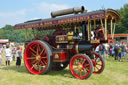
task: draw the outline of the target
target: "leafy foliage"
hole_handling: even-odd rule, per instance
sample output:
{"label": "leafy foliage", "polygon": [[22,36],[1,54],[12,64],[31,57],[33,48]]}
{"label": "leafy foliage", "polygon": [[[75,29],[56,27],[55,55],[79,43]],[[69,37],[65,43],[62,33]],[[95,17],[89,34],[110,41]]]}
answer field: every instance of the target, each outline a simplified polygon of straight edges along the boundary
{"label": "leafy foliage", "polygon": [[14,31],[13,26],[10,25],[6,25],[6,26],[0,29],[0,39],[9,39],[9,41],[11,41],[24,42],[25,40],[25,31],[23,30],[15,30]]}
{"label": "leafy foliage", "polygon": [[120,23],[118,23],[116,28],[115,33],[128,33],[128,4],[125,4],[123,7],[118,10],[117,10],[120,14]]}
{"label": "leafy foliage", "polygon": [[[9,39],[9,41],[23,42],[25,41],[25,30],[15,30],[14,31],[13,26],[9,25],[6,25],[6,26],[0,29],[0,39]],[[40,36],[41,39],[43,36],[49,34],[47,35],[51,35],[53,31],[54,30],[50,30],[44,31],[46,30],[37,30],[35,29],[31,30],[33,29],[28,29],[27,32],[27,41],[31,41],[33,39],[35,38],[33,37]]]}

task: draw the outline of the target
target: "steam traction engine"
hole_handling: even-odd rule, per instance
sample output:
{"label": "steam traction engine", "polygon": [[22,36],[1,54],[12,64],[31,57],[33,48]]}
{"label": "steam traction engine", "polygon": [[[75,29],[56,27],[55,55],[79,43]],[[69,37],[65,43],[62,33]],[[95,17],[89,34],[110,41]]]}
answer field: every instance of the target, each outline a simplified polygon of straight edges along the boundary
{"label": "steam traction engine", "polygon": [[[100,10],[89,12],[86,11],[83,6],[79,8],[74,8],[53,12],[51,14],[52,18],[46,19],[41,19],[28,21],[20,24],[15,25],[14,29],[23,29],[26,31],[26,35],[25,39],[26,39],[25,45],[24,58],[25,65],[28,71],[33,74],[44,74],[48,72],[50,70],[62,70],[68,66],[69,63],[69,68],[72,75],[77,78],[80,79],[86,79],[90,77],[92,73],[98,74],[103,72],[105,65],[105,63],[102,57],[94,51],[96,47],[97,46],[102,43],[106,43],[108,41],[107,34],[108,34],[107,27],[111,28],[115,27],[115,23],[120,21],[119,20],[120,16],[119,15],[116,11],[111,9],[105,10]],[[66,16],[61,16],[61,15],[65,15]],[[66,15],[69,14],[71,15]]]}

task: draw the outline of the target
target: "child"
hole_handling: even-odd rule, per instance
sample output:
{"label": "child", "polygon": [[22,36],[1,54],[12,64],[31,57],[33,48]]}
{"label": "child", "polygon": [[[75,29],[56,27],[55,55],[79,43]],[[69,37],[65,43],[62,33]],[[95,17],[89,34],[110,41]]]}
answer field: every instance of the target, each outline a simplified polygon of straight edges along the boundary
{"label": "child", "polygon": [[20,50],[20,47],[17,47],[16,53],[17,59],[16,63],[16,67],[19,68],[21,64],[22,54]]}

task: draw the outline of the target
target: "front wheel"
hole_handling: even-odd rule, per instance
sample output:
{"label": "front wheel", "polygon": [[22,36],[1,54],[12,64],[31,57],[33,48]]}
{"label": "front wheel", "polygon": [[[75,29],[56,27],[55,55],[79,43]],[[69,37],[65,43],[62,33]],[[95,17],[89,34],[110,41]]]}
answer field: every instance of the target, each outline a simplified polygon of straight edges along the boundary
{"label": "front wheel", "polygon": [[87,55],[82,54],[78,54],[74,56],[73,56],[71,60],[70,61],[70,71],[73,76],[79,79],[86,79],[90,77],[93,71],[93,64],[91,60]]}

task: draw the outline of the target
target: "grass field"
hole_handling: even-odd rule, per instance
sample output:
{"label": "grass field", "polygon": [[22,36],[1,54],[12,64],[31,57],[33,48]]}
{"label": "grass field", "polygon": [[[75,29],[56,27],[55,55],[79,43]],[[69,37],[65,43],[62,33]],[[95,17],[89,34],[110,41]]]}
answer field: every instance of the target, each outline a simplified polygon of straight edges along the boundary
{"label": "grass field", "polygon": [[[12,60],[10,68],[9,66],[0,66],[0,85],[128,85],[128,62],[121,62],[113,60],[113,58],[110,58],[106,60],[106,66],[104,72],[101,74],[92,74],[91,77],[86,80],[80,80],[75,78],[71,75],[69,71],[69,67],[62,71],[51,71],[48,73],[44,75],[33,75],[28,72],[25,67],[23,62],[22,60],[22,64],[21,68],[17,69],[16,70],[15,61],[13,61]],[[5,61],[5,57],[3,60],[3,65]]]}

